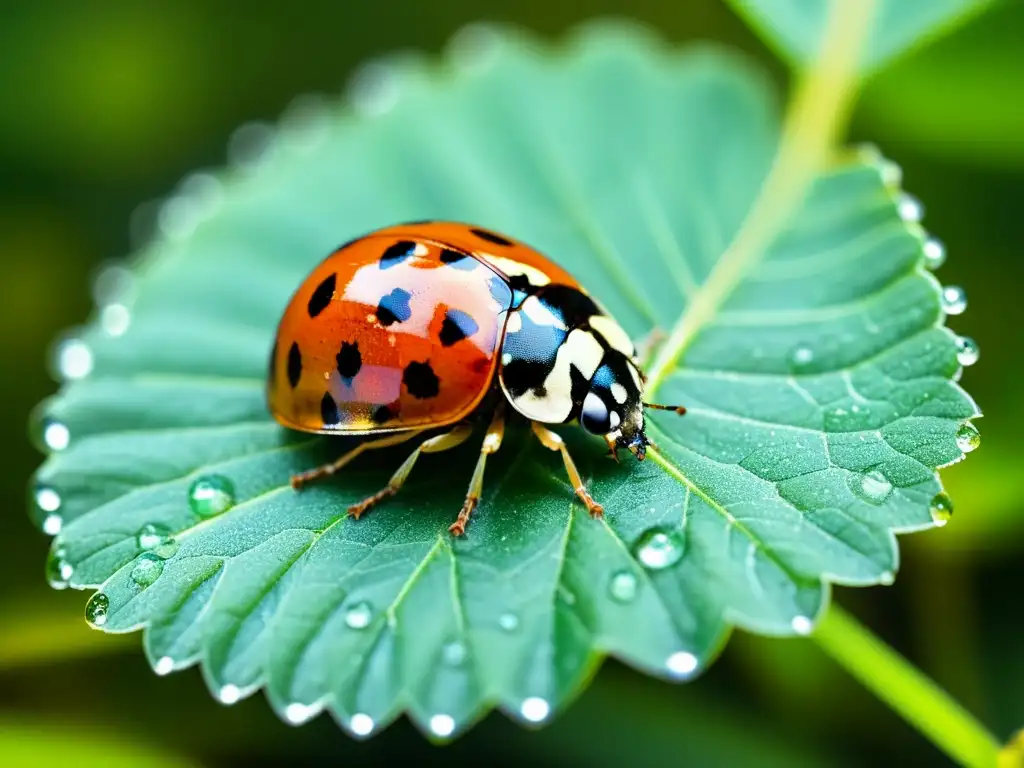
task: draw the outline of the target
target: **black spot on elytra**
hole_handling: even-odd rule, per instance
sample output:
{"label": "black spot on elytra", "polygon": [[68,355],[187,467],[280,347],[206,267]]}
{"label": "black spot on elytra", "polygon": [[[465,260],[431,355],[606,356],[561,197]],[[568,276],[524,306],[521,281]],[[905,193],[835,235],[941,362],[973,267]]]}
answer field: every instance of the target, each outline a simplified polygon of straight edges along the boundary
{"label": "black spot on elytra", "polygon": [[443,346],[448,347],[476,333],[479,328],[478,324],[466,313],[459,310],[449,309],[443,321],[439,337]]}
{"label": "black spot on elytra", "polygon": [[479,263],[472,257],[467,254],[446,248],[441,250],[440,257],[441,262],[458,269],[469,270],[475,269]]}
{"label": "black spot on elytra", "polygon": [[491,243],[503,246],[511,246],[514,244],[507,239],[501,236],[483,229],[473,228],[470,231],[476,236]]}
{"label": "black spot on elytra", "polygon": [[336,402],[329,392],[325,392],[321,402],[321,417],[322,421],[325,426],[336,426],[341,420],[339,408]]}
{"label": "black spot on elytra", "polygon": [[293,342],[288,354],[287,371],[289,381],[293,389],[297,386],[301,377],[303,365],[301,352],[296,342]]}
{"label": "black spot on elytra", "polygon": [[327,308],[333,298],[336,288],[336,274],[332,274],[321,283],[313,293],[308,303],[308,313],[311,318],[315,318]]}
{"label": "black spot on elytra", "polygon": [[437,396],[439,392],[439,380],[428,362],[412,362],[405,369],[403,375],[403,382],[411,395],[419,399],[429,399]]}
{"label": "black spot on elytra", "polygon": [[382,424],[392,420],[398,415],[390,409],[387,405],[381,405],[375,409],[371,415],[372,421],[377,424]]}
{"label": "black spot on elytra", "polygon": [[336,356],[337,369],[340,376],[345,380],[347,384],[351,385],[351,381],[358,373],[362,364],[361,354],[358,347],[358,343],[343,342],[340,351]]}
{"label": "black spot on elytra", "polygon": [[556,284],[550,284],[535,290],[537,297],[557,315],[561,316],[565,325],[571,329],[585,325],[592,316],[604,314],[591,298],[577,289],[569,286]]}
{"label": "black spot on elytra", "polygon": [[411,310],[409,304],[411,293],[396,287],[387,295],[381,298],[378,304],[376,315],[378,320],[382,326],[389,326],[396,322],[403,322],[409,319],[411,315]]}
{"label": "black spot on elytra", "polygon": [[380,260],[380,269],[387,269],[401,263],[412,256],[416,247],[416,243],[412,241],[399,241],[386,248]]}

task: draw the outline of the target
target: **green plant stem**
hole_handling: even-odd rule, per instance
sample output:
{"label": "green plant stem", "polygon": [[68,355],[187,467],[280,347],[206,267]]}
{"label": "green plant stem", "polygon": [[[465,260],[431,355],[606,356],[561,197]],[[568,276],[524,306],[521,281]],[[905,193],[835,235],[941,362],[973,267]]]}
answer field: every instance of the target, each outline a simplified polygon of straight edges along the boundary
{"label": "green plant stem", "polygon": [[712,321],[733,291],[755,266],[804,201],[807,191],[832,156],[837,138],[846,124],[856,93],[862,45],[869,32],[878,0],[834,0],[817,60],[801,77],[789,104],[774,161],[757,197],[741,226],[671,331],[648,370],[647,392],[653,394],[675,368],[680,358],[705,326]]}
{"label": "green plant stem", "polygon": [[1000,746],[994,736],[957,702],[882,640],[833,602],[827,614],[817,627],[812,638],[825,652],[865,686],[954,760],[965,766],[991,768],[997,765]]}

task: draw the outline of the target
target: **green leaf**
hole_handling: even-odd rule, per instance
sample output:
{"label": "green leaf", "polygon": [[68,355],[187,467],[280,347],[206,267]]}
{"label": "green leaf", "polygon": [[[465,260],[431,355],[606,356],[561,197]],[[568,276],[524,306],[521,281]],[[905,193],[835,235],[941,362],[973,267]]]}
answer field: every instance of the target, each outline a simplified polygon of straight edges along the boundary
{"label": "green leaf", "polygon": [[[957,384],[956,338],[944,328],[939,284],[925,269],[923,230],[899,217],[914,205],[883,180],[884,164],[869,152],[853,153],[811,181],[806,200],[794,189],[792,139],[780,147],[780,119],[765,75],[727,52],[704,47],[677,52],[631,28],[593,24],[556,51],[484,28],[464,31],[441,67],[406,58],[372,64],[358,76],[350,103],[339,108],[300,101],[258,154],[240,152],[262,133],[248,125],[232,144],[244,161],[224,175],[191,176],[161,209],[162,233],[127,278],[115,270],[100,281],[105,307],[81,336],[57,346],[57,367],[76,378],[47,406],[40,426],[58,448],[37,475],[38,519],[55,537],[48,573],[78,589],[99,588],[86,613],[108,633],[145,629],[145,650],[158,673],[200,664],[213,693],[230,702],[265,686],[274,709],[296,723],[325,708],[354,733],[382,727],[404,711],[434,736],[460,731],[495,705],[523,721],[542,720],[574,698],[607,654],[663,679],[687,679],[711,662],[734,625],[773,636],[807,632],[826,605],[829,583],[864,585],[890,581],[898,567],[895,534],[934,526],[928,505],[941,489],[934,469],[962,458],[956,430],[978,410]],[[390,222],[426,218],[462,219],[524,238],[576,274],[637,339],[660,327],[668,338],[651,370],[651,394],[689,407],[688,415],[652,414],[650,432],[660,447],[645,463],[607,461],[603,444],[569,428],[562,431],[606,518],[593,521],[575,501],[559,460],[516,427],[488,465],[484,497],[465,538],[451,539],[446,530],[461,504],[478,447],[423,458],[402,493],[357,522],[344,517],[346,506],[381,488],[410,449],[387,449],[362,458],[334,480],[295,494],[289,475],[337,456],[352,442],[288,433],[270,421],[264,399],[264,377],[278,315],[306,273],[340,242]],[[794,207],[763,249],[747,234],[765,181]],[[218,515],[204,518],[189,505],[190,487],[200,478],[228,480],[235,504]],[[662,558],[641,550],[658,533]]]}
{"label": "green leaf", "polygon": [[806,66],[818,59],[826,34],[830,11],[837,10],[836,17],[870,15],[869,34],[860,57],[860,68],[866,73],[880,68],[894,58],[940,34],[969,14],[977,13],[989,4],[992,0],[929,0],[925,2],[908,2],[904,0],[731,0],[734,7],[783,57],[801,66]]}

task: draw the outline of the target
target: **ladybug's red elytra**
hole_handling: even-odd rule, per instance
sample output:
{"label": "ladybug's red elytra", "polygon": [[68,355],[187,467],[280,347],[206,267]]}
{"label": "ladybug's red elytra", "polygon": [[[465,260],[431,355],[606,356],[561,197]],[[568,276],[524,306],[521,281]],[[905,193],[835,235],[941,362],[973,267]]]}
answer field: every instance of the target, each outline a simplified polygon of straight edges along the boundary
{"label": "ladybug's red elytra", "polygon": [[461,223],[433,221],[388,226],[340,246],[313,270],[292,298],[279,324],[269,372],[268,396],[271,413],[282,426],[309,433],[373,436],[334,462],[293,477],[293,488],[332,475],[364,451],[399,444],[425,432],[448,428],[422,441],[382,490],[348,509],[355,519],[377,503],[398,492],[421,453],[441,452],[461,444],[472,434],[474,421],[483,415],[491,418],[463,508],[449,530],[460,536],[480,498],[486,459],[501,446],[506,416],[526,418],[543,446],[560,453],[573,488],[593,517],[604,511],[589,494],[561,437],[545,425],[577,423],[587,431],[603,437],[613,456],[624,447],[642,461],[650,441],[645,434],[644,407],[686,412],[684,408],[643,403],[644,376],[631,338],[569,273],[532,248],[503,235]]}

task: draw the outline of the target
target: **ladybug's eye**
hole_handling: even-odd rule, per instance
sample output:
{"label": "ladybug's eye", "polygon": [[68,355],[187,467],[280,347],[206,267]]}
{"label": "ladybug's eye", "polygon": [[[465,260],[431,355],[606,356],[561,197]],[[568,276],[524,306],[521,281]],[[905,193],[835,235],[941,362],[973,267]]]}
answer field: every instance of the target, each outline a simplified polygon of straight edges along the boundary
{"label": "ladybug's eye", "polygon": [[602,399],[595,392],[590,392],[583,401],[580,417],[580,423],[587,431],[597,435],[603,435],[609,432],[611,428],[611,418],[607,407]]}

